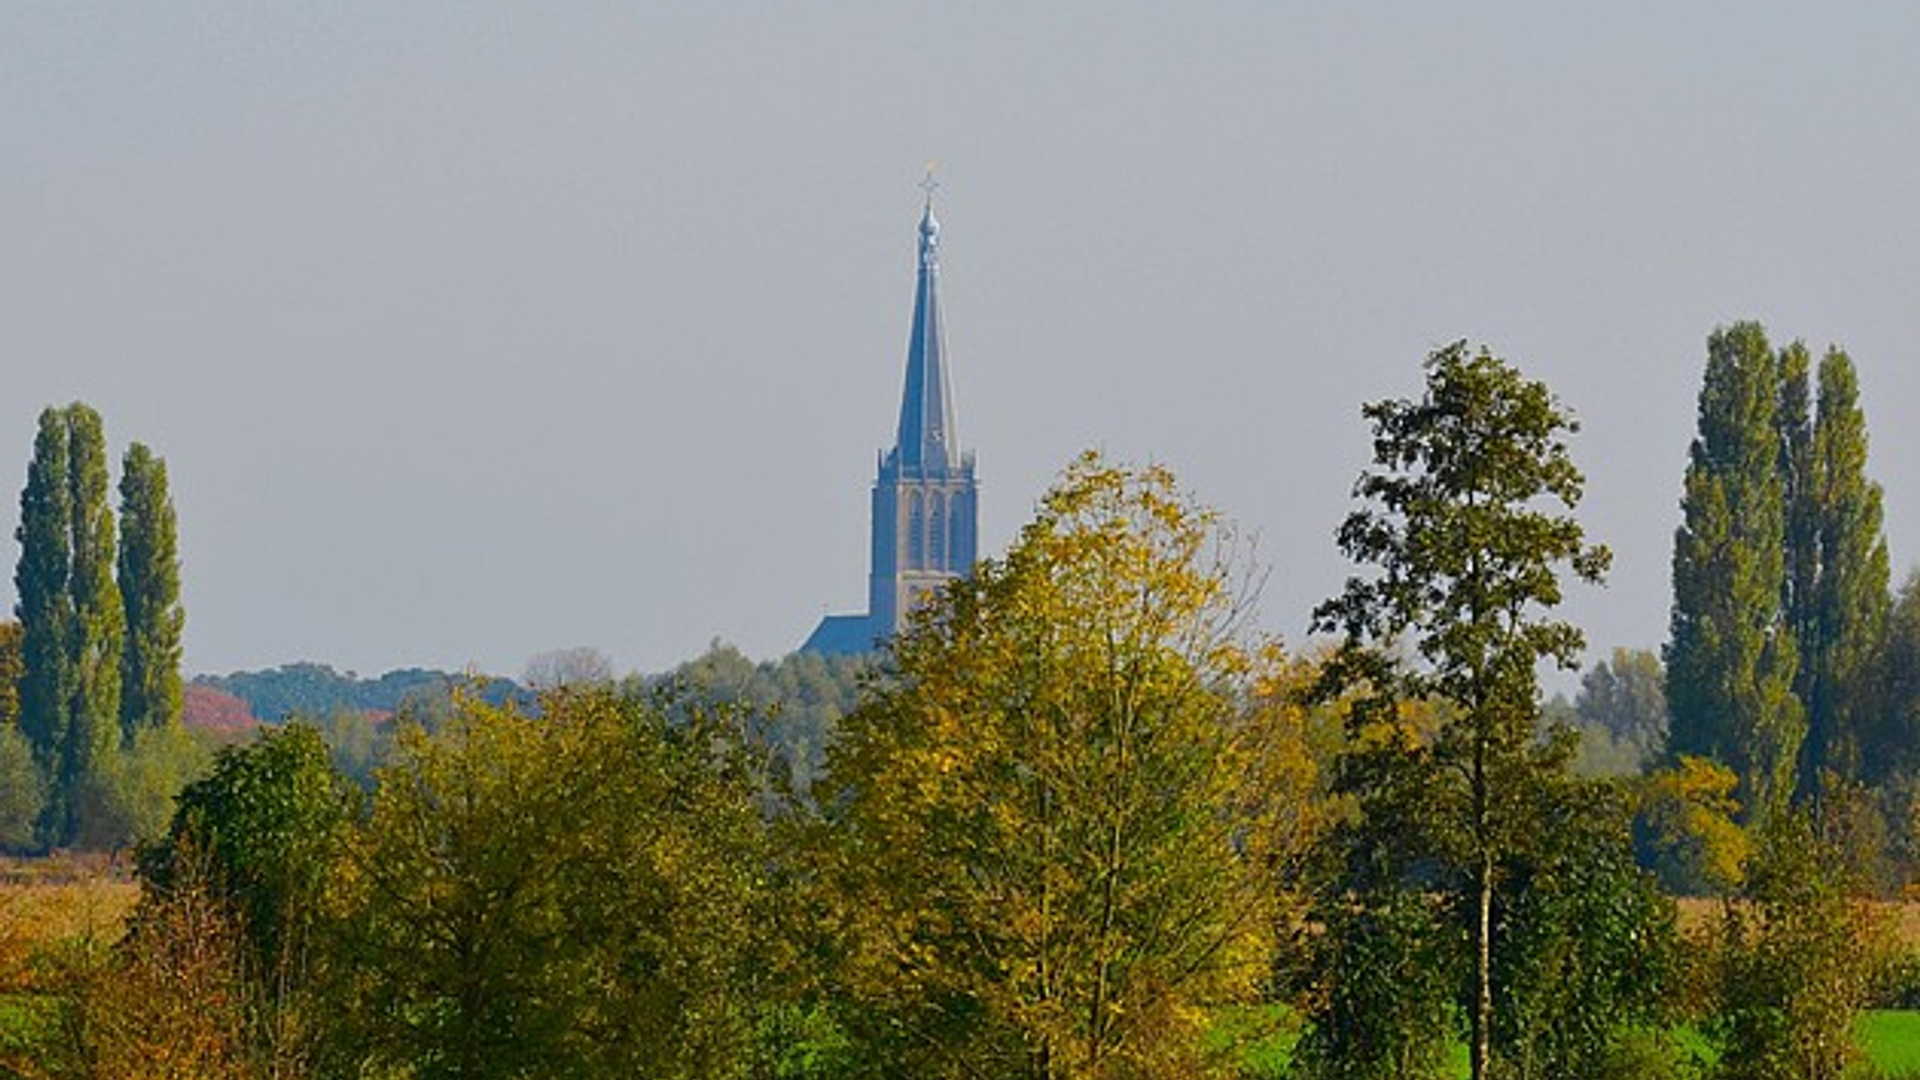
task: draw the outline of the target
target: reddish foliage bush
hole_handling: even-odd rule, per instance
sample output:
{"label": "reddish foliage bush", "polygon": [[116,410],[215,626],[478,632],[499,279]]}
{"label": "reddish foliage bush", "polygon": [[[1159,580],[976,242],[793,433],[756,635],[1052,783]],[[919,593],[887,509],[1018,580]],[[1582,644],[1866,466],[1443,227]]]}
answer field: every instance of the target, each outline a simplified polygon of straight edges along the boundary
{"label": "reddish foliage bush", "polygon": [[261,725],[260,719],[254,716],[249,705],[241,698],[208,686],[189,683],[183,690],[183,722],[190,728],[226,734],[241,734],[250,733]]}

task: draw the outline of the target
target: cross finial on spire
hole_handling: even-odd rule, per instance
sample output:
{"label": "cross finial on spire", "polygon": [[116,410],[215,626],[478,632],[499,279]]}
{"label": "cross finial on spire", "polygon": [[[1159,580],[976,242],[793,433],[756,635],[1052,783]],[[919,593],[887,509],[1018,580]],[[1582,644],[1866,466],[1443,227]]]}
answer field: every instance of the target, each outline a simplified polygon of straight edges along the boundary
{"label": "cross finial on spire", "polygon": [[941,186],[934,174],[938,164],[937,160],[929,159],[926,164],[924,179],[918,185],[925,193],[929,204],[933,193]]}

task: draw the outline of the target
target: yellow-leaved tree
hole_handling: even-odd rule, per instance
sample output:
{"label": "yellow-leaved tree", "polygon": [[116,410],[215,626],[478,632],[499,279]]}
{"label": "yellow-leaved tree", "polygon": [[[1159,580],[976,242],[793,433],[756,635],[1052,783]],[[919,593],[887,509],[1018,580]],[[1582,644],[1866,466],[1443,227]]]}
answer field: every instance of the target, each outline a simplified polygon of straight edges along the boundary
{"label": "yellow-leaved tree", "polygon": [[1291,867],[1317,827],[1305,713],[1288,703],[1280,651],[1247,627],[1252,579],[1245,542],[1161,468],[1120,468],[1090,453],[1073,463],[1003,560],[988,560],[926,605],[890,647],[894,673],[842,725],[821,793],[844,890],[842,991],[853,1001],[853,1034],[878,1074],[932,1077],[1061,1078],[1203,1076],[1225,1071],[1230,1050],[1204,1038],[1218,1007],[1253,999],[1269,970]]}

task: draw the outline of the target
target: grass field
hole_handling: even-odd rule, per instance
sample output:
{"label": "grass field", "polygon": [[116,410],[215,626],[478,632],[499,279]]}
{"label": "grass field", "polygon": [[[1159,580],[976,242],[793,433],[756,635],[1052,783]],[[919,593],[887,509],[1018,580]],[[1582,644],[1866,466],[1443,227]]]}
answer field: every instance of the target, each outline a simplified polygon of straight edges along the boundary
{"label": "grass field", "polygon": [[1882,1075],[1892,1078],[1920,1077],[1920,1011],[1906,1010],[1875,1010],[1863,1013],[1856,1029],[1856,1036],[1872,1064]]}
{"label": "grass field", "polygon": [[[1240,1059],[1246,1076],[1278,1079],[1288,1077],[1292,1051],[1302,1032],[1299,1019],[1283,1007],[1234,1009],[1220,1018],[1214,1033],[1223,1043],[1239,1043],[1246,1047]],[[1855,1035],[1876,1076],[1890,1080],[1920,1080],[1920,1010],[1874,1010],[1861,1014]],[[1710,1062],[1716,1054],[1704,1037],[1690,1027],[1673,1032],[1674,1049],[1681,1057]],[[1457,1042],[1449,1046],[1442,1074],[1452,1080],[1466,1080],[1471,1073],[1465,1044]]]}

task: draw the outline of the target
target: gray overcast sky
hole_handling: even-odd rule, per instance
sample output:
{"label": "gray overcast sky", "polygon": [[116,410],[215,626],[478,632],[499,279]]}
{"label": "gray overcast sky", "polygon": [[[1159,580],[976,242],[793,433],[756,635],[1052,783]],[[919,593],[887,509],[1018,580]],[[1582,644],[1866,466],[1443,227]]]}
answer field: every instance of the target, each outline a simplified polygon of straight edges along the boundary
{"label": "gray overcast sky", "polygon": [[534,652],[591,643],[632,669],[661,670],[722,636],[758,657],[785,653],[829,610],[857,610],[865,596],[868,484],[895,420],[908,324],[921,164],[940,159],[946,310],[962,441],[980,454],[984,548],[1001,551],[1057,470],[1081,447],[1168,464],[1203,497],[1258,532],[1272,571],[1263,617],[1291,640],[1347,572],[1330,539],[1367,450],[1361,402],[1416,393],[1429,348],[1461,336],[1486,343],[1553,385],[1586,423],[1576,451],[1591,480],[1583,518],[1617,553],[1612,584],[1569,603],[1597,647],[1664,639],[1671,534],[1707,335],[1717,323],[1758,317],[1777,338],[1844,344],[1858,362],[1897,571],[1920,558],[1920,429],[1904,421],[1919,390],[1920,10],[1905,4],[1667,3],[905,3],[895,0],[731,3],[19,2],[0,10],[0,483],[13,506],[41,406],[83,398],[105,413],[114,450],[140,439],[168,458],[181,519],[190,670],[223,671],[311,658],[367,673],[415,664],[517,673]]}

